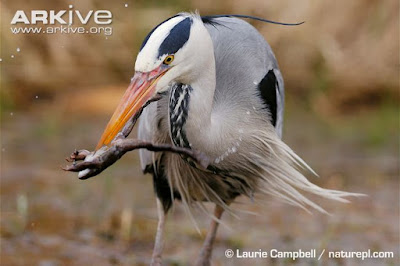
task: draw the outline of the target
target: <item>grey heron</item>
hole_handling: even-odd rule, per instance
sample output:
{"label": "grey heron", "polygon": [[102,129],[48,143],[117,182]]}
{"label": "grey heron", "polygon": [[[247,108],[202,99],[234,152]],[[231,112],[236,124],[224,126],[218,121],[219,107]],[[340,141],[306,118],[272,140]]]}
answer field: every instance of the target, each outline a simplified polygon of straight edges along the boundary
{"label": "grey heron", "polygon": [[[252,25],[236,17],[248,17],[237,15],[202,16],[191,13],[179,13],[156,26],[145,38],[136,59],[135,73],[127,90],[103,134],[97,148],[109,145],[131,118],[140,114],[138,133],[139,139],[153,143],[158,143],[203,152],[211,161],[205,168],[186,155],[166,151],[158,152],[140,149],[140,160],[143,171],[153,176],[159,219],[151,265],[160,265],[163,246],[163,232],[167,214],[176,198],[180,200],[188,211],[194,205],[203,206],[202,202],[215,203],[215,210],[197,264],[209,266],[215,234],[223,212],[231,212],[230,204],[240,195],[252,198],[254,194],[270,194],[299,207],[312,208],[325,213],[322,208],[300,192],[305,192],[341,202],[347,202],[346,197],[360,194],[321,188],[308,180],[300,171],[315,172],[281,140],[284,108],[284,81],[272,49],[261,35]],[[84,176],[88,172],[81,172],[80,177]]]}

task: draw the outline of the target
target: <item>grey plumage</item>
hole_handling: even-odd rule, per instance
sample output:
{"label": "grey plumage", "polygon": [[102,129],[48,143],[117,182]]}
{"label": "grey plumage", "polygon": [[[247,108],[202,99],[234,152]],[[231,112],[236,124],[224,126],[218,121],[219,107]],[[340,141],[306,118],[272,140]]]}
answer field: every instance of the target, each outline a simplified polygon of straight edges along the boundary
{"label": "grey plumage", "polygon": [[[258,195],[270,194],[289,203],[305,209],[312,208],[325,213],[321,207],[304,196],[303,192],[346,203],[346,196],[361,196],[357,194],[320,188],[309,181],[301,172],[316,173],[281,140],[283,123],[284,99],[284,85],[282,76],[271,48],[257,30],[248,23],[233,17],[261,19],[242,15],[222,15],[201,17],[197,14],[180,13],[159,24],[146,37],[141,47],[135,63],[135,73],[125,93],[106,127],[94,153],[76,151],[70,159],[85,158],[84,162],[72,165],[67,170],[80,171],[79,178],[86,178],[98,174],[117,160],[126,152],[139,148],[141,165],[144,172],[152,174],[159,218],[151,265],[162,265],[163,233],[167,214],[175,199],[180,199],[192,219],[191,207],[196,205],[206,212],[203,202],[216,203],[210,227],[196,265],[210,265],[212,246],[223,211],[233,214],[230,205],[240,194],[252,199]],[[129,134],[139,116],[138,140],[124,140]]]}
{"label": "grey plumage", "polygon": [[280,91],[277,95],[278,108],[277,115],[277,132],[281,138],[283,123],[284,97],[284,86],[283,79],[273,52],[269,45],[256,29],[245,21],[234,18],[218,18],[216,26],[210,25],[205,25],[213,40],[215,59],[217,80],[214,107],[219,111],[229,115],[238,113],[238,110],[231,110],[238,105],[246,112],[255,108],[264,108],[259,102],[260,97],[251,97],[260,92],[256,88],[269,70],[273,70],[278,82]]}
{"label": "grey plumage", "polygon": [[[180,156],[172,153],[156,154],[142,150],[140,154],[143,169],[148,169],[152,167],[155,175],[162,173],[168,181],[172,197],[174,191],[178,192],[186,208],[203,201],[211,201],[229,210],[228,204],[238,195],[252,197],[254,193],[272,194],[290,203],[304,208],[312,207],[320,211],[324,210],[301,194],[298,190],[307,192],[335,200],[346,202],[344,197],[354,195],[350,193],[324,189],[310,183],[297,169],[304,168],[312,171],[289,147],[280,140],[282,132],[284,101],[284,88],[283,79],[271,48],[257,30],[248,23],[236,18],[218,18],[211,24],[205,24],[213,42],[216,71],[216,86],[212,105],[211,118],[218,134],[214,134],[212,144],[207,143],[198,127],[190,127],[198,122],[197,117],[205,114],[194,112],[189,104],[188,122],[184,127],[191,148],[201,150],[213,160],[212,165],[207,170],[199,169]],[[143,112],[139,126],[139,138],[150,140],[156,143],[172,143],[170,131],[168,102],[171,94],[159,101],[151,104]],[[275,129],[271,123],[271,115],[260,97],[259,83],[271,69],[275,75],[277,82],[277,121]],[[203,88],[194,88],[193,93]]]}

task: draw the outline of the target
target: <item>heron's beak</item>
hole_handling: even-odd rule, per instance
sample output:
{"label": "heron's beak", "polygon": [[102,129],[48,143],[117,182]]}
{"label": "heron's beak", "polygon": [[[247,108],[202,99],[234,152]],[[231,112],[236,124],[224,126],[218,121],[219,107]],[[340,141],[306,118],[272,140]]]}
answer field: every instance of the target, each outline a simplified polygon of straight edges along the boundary
{"label": "heron's beak", "polygon": [[156,95],[155,87],[159,80],[169,69],[162,65],[150,72],[136,72],[130,83],[117,108],[111,118],[97,145],[96,150],[100,148],[104,145],[108,145],[122,129],[124,126],[141,108],[143,106]]}

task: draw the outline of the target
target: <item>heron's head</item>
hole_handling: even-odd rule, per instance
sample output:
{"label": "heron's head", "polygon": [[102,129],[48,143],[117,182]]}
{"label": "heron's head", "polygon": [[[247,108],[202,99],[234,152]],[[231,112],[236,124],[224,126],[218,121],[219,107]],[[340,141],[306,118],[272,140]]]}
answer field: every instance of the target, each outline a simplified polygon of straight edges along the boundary
{"label": "heron's head", "polygon": [[186,84],[190,84],[197,79],[202,72],[209,66],[210,62],[214,63],[213,59],[214,54],[212,40],[200,17],[194,14],[181,13],[163,22],[154,28],[147,36],[143,42],[137,57],[135,65],[135,73],[127,90],[107,126],[98,144],[97,148],[109,144],[131,118],[140,111],[142,107],[170,88],[170,84],[177,82]]}

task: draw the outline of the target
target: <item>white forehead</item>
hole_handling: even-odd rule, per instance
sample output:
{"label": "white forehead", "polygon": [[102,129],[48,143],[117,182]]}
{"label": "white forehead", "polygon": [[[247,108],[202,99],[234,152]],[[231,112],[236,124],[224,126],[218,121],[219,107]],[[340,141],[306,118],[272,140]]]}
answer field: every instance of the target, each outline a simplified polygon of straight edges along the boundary
{"label": "white forehead", "polygon": [[187,17],[182,16],[178,16],[168,20],[157,27],[151,35],[144,46],[139,53],[136,59],[135,67],[135,71],[147,72],[152,70],[158,66],[161,62],[162,58],[158,58],[159,48],[171,30],[173,28],[180,22]]}

